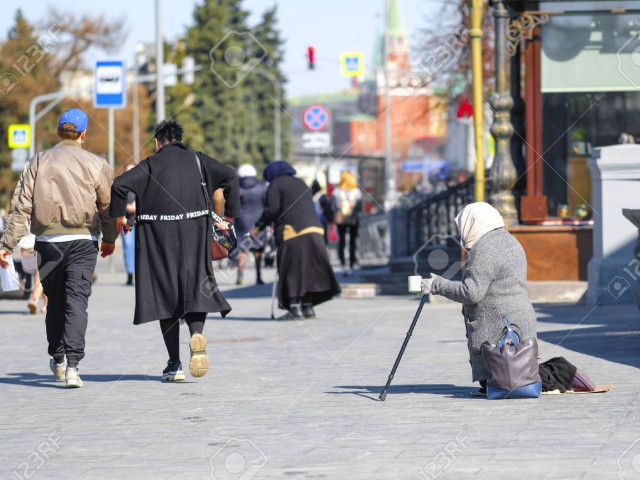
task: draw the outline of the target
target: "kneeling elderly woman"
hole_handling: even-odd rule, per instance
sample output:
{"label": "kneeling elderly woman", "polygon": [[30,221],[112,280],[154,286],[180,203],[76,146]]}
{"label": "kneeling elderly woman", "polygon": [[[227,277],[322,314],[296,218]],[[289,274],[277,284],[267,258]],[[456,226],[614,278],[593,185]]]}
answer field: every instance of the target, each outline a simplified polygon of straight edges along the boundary
{"label": "kneeling elderly woman", "polygon": [[520,341],[536,336],[536,316],[527,292],[527,262],[525,253],[519,242],[504,227],[504,221],[499,212],[486,202],[468,204],[457,216],[455,220],[461,235],[462,246],[467,250],[466,264],[461,281],[450,281],[434,274],[422,281],[422,293],[440,295],[462,304],[468,342],[473,381],[479,381],[484,390],[489,374],[482,361],[482,344],[497,344],[506,330],[504,316],[508,316]]}

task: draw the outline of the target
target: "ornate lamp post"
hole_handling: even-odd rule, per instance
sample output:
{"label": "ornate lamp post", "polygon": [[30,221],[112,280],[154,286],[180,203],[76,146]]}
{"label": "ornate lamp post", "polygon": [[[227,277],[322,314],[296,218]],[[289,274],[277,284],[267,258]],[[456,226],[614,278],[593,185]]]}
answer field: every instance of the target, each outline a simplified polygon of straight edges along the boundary
{"label": "ornate lamp post", "polygon": [[495,29],[495,61],[496,91],[490,96],[490,103],[494,111],[494,120],[491,131],[496,143],[496,151],[490,174],[493,186],[492,202],[497,210],[501,213],[507,226],[518,225],[518,216],[515,204],[515,199],[511,191],[517,178],[516,170],[511,158],[510,147],[510,141],[513,130],[510,118],[510,112],[513,106],[513,99],[507,89],[507,75],[505,58],[506,48],[507,19],[508,13],[504,4],[504,0],[493,0]]}

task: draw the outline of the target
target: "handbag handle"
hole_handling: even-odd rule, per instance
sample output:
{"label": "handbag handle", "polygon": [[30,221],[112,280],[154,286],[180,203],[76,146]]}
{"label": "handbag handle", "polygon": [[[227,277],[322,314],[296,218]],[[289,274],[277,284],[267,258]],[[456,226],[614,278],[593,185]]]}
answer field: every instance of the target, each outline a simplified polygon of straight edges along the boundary
{"label": "handbag handle", "polygon": [[507,326],[507,331],[502,338],[498,344],[498,348],[502,348],[505,344],[509,336],[512,340],[514,345],[518,345],[519,344],[519,340],[512,327],[510,320],[507,316],[503,317],[505,318]]}

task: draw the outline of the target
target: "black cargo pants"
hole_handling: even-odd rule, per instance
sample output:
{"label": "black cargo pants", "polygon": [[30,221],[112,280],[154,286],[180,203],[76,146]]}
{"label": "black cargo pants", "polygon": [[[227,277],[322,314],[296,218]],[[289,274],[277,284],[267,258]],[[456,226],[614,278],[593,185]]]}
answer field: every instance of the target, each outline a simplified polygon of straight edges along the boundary
{"label": "black cargo pants", "polygon": [[48,298],[46,325],[48,344],[48,352],[58,363],[62,363],[66,354],[68,366],[75,368],[84,356],[85,338],[88,321],[87,312],[88,302],[92,287],[92,279],[97,260],[98,244],[90,240],[76,240],[65,242],[36,242],[35,249],[39,256],[39,270],[44,293]]}

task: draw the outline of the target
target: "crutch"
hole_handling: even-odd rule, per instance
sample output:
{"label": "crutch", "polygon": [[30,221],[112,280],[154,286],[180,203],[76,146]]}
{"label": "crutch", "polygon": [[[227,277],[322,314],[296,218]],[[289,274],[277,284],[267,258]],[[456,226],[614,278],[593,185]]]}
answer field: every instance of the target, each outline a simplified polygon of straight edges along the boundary
{"label": "crutch", "polygon": [[400,362],[417,322],[427,298],[428,295],[423,295],[419,306],[414,318],[408,331],[406,337],[389,376],[386,384],[383,390],[379,396],[380,401],[385,401],[387,394],[387,392],[393,379]]}

